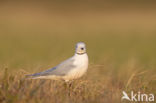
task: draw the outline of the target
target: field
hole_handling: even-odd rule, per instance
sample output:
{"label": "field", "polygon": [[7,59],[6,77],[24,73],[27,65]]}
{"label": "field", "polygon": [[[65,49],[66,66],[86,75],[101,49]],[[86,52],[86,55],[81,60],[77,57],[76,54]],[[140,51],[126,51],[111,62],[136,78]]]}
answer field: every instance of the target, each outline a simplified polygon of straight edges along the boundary
{"label": "field", "polygon": [[[14,2],[1,2],[0,7],[0,69],[0,103],[131,103],[126,100],[121,101],[122,91],[126,91],[130,95],[131,91],[149,94],[151,93],[156,95],[156,16],[156,9],[153,5],[155,3],[136,3],[135,5],[131,4],[127,5],[127,3],[118,5],[112,4],[110,3],[102,5],[101,3],[97,4],[92,3],[88,4],[85,1],[83,4],[75,2],[69,3],[69,1],[66,3],[55,2],[49,3],[21,2],[20,3]],[[63,81],[43,80],[30,80],[25,78],[25,74],[30,74],[42,71],[55,66],[69,57],[74,55],[75,49],[75,44],[80,41],[86,42],[87,47],[87,51],[89,58],[89,67],[87,73],[80,79],[67,83]]]}

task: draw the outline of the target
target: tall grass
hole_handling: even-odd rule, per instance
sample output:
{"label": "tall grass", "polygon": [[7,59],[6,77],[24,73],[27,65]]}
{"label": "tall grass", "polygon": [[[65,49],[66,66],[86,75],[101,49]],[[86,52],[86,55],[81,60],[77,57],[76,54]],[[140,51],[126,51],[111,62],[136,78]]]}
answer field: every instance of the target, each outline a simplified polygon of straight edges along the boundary
{"label": "tall grass", "polygon": [[155,77],[155,72],[152,68],[148,68],[148,70],[144,70],[141,65],[135,64],[135,62],[131,61],[127,62],[129,63],[124,64],[116,70],[114,70],[118,68],[114,68],[111,63],[109,63],[102,65],[90,65],[88,71],[86,75],[80,79],[73,81],[67,83],[63,81],[43,80],[35,80],[25,79],[24,75],[28,73],[23,70],[17,70],[19,71],[13,73],[9,73],[8,69],[5,69],[4,73],[1,73],[0,84],[0,101],[3,103],[27,103],[25,102],[34,103],[46,103],[44,102],[57,103],[63,102],[67,103],[71,102],[78,103],[89,103],[108,103],[106,102],[115,103],[120,103],[121,101],[122,92],[123,90],[129,93],[129,92],[133,90],[137,93],[139,91],[142,93],[156,93],[155,86],[156,86]]}
{"label": "tall grass", "polygon": [[[140,9],[136,7],[133,9],[124,5],[119,9],[116,5],[100,7],[93,6],[88,6],[84,4],[80,6],[68,5],[68,7],[53,4],[53,6],[47,6],[39,4],[36,5],[24,3],[25,4],[8,3],[10,2],[1,4],[0,11],[1,11],[0,22],[0,97],[0,103],[121,103],[122,92],[123,90],[129,93],[132,91],[144,93],[152,93],[156,94],[156,77],[155,73],[156,63],[156,46],[155,48],[156,41],[155,28],[156,24],[155,17],[156,19],[155,11],[156,11],[154,7],[143,7]],[[74,54],[75,44],[80,41],[86,42],[87,47],[87,51],[89,58],[89,67],[87,73],[81,78],[68,83],[63,81],[43,80],[34,80],[26,79],[24,75],[42,71],[56,65]],[[126,103],[128,101],[122,101]]]}

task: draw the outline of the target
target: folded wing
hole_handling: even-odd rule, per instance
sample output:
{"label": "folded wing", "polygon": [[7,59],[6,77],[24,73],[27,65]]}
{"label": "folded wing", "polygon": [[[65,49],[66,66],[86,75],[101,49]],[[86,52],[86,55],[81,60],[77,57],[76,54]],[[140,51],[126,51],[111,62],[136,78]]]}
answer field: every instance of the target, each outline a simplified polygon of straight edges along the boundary
{"label": "folded wing", "polygon": [[73,63],[74,63],[74,59],[73,58],[69,58],[71,59],[68,59],[57,66],[48,70],[41,72],[30,75],[28,76],[35,76],[33,77],[44,76],[54,75],[59,76],[63,76],[67,74],[73,69],[76,67]]}

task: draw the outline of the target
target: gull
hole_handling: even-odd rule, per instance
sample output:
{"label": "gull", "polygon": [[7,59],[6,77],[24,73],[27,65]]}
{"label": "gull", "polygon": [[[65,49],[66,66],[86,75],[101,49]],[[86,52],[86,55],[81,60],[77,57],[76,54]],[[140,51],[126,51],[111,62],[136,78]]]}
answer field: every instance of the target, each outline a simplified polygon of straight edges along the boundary
{"label": "gull", "polygon": [[78,42],[76,45],[75,52],[74,56],[73,56],[70,58],[64,61],[58,65],[50,69],[46,70],[45,71],[33,74],[27,75],[28,76],[32,79],[49,79],[58,80],[62,79],[60,80],[65,80],[67,82],[71,80],[77,79],[81,77],[86,73],[88,66],[88,56],[86,52],[86,48],[85,43],[81,42]]}

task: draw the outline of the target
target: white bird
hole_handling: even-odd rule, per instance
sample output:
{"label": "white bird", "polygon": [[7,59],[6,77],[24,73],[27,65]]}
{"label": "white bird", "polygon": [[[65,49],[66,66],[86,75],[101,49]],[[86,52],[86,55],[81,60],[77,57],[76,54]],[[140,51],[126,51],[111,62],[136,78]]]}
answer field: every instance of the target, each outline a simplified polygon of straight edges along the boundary
{"label": "white bird", "polygon": [[45,71],[29,75],[27,76],[31,76],[32,79],[50,79],[57,80],[62,79],[66,81],[73,80],[79,78],[83,76],[87,70],[88,66],[88,56],[86,52],[86,47],[84,43],[82,42],[80,42],[76,44],[76,50],[74,56],[73,56],[70,58],[61,63],[55,67]]}

